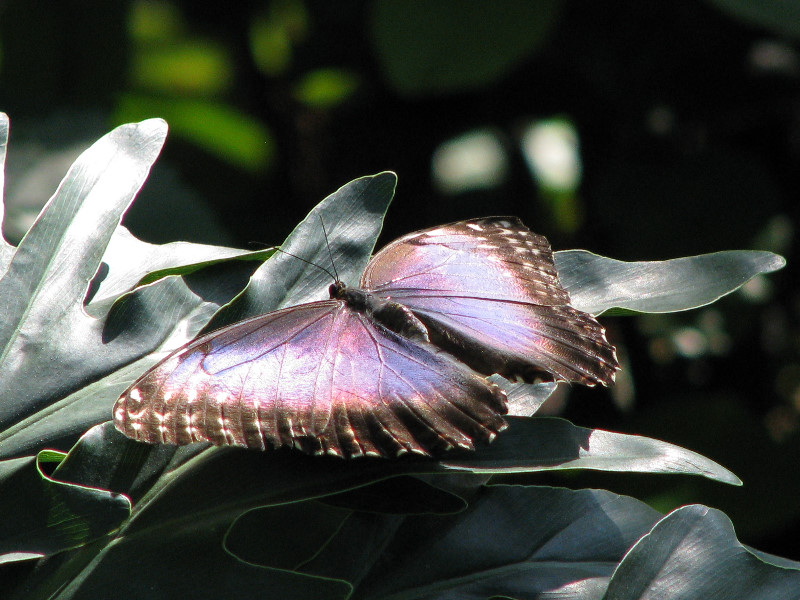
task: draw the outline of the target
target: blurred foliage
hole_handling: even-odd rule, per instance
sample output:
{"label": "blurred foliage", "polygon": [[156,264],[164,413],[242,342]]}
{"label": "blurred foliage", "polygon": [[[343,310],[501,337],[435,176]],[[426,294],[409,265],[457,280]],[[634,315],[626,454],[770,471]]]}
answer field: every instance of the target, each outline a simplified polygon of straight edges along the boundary
{"label": "blurred foliage", "polygon": [[[24,198],[21,182],[32,186],[62,153],[122,122],[158,115],[170,121],[172,136],[143,194],[146,218],[132,212],[126,221],[143,239],[272,244],[281,240],[320,197],[357,176],[389,169],[399,172],[401,185],[382,240],[435,223],[491,214],[516,214],[559,248],[578,246],[626,260],[649,260],[734,248],[770,249],[788,256],[788,269],[700,312],[626,320],[604,319],[631,376],[605,399],[575,390],[565,404],[548,406],[579,424],[654,435],[696,449],[734,470],[746,482],[742,491],[714,490],[699,481],[636,480],[636,493],[664,510],[691,501],[719,507],[731,516],[743,540],[769,552],[800,559],[800,475],[796,466],[800,437],[800,296],[792,275],[799,250],[791,244],[798,224],[800,61],[795,3],[715,0],[668,3],[559,1],[486,3],[477,1],[420,3],[389,1],[264,0],[222,5],[175,0],[87,2],[0,1],[0,108],[13,118],[7,174],[8,229]],[[527,135],[535,125],[564,122],[576,135],[572,160],[581,167],[577,188],[555,194],[532,165]],[[471,152],[465,147],[455,172],[479,185],[443,186],[434,158],[449,143],[489,131],[486,144]],[[569,485],[610,485],[583,474],[567,477]],[[186,222],[186,212],[197,214],[197,223]],[[631,491],[622,480],[614,491]]]}

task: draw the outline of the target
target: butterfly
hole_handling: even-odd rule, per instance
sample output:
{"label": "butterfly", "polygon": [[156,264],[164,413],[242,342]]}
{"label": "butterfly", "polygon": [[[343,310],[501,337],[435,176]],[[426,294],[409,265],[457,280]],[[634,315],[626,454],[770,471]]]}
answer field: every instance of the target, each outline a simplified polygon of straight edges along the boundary
{"label": "butterfly", "polygon": [[311,454],[328,454],[346,458],[365,456],[395,457],[405,454],[432,456],[453,448],[474,449],[476,443],[490,442],[506,427],[507,399],[505,391],[487,377],[497,374],[511,381],[531,383],[544,380],[609,385],[619,367],[614,347],[606,340],[604,328],[590,315],[571,307],[568,293],[560,284],[548,239],[533,233],[515,217],[490,217],[453,223],[410,233],[388,244],[368,262],[358,288],[349,288],[339,281],[330,285],[328,300],[307,303],[257,316],[203,335],[177,350],[146,372],[121,395],[113,409],[114,426],[128,437],[149,443],[184,444],[201,441],[263,450],[286,446]]}

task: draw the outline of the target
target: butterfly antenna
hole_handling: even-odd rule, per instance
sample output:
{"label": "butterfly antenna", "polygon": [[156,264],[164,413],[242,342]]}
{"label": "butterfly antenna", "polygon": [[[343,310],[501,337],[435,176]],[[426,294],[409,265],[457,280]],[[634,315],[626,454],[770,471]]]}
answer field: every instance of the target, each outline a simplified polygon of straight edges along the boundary
{"label": "butterfly antenna", "polygon": [[315,267],[323,271],[335,281],[338,281],[338,277],[337,277],[327,269],[315,263],[301,257],[290,252],[286,251],[279,247],[276,247],[275,250],[282,253],[297,259],[307,264]]}
{"label": "butterfly antenna", "polygon": [[333,259],[332,253],[328,239],[327,232],[322,217],[318,214],[321,224],[322,228],[329,254],[330,260],[333,270],[335,277],[335,281],[338,282],[340,281],[335,266],[335,262]]}

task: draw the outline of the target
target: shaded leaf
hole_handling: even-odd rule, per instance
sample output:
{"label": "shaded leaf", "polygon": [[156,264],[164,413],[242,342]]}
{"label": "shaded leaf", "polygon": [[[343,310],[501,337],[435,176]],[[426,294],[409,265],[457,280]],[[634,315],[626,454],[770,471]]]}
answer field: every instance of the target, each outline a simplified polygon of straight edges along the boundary
{"label": "shaded leaf", "polygon": [[[23,589],[14,597],[27,600],[48,598],[53,600],[86,599],[117,597],[124,589],[124,597],[133,600],[185,597],[203,600],[218,600],[222,598],[253,598],[264,597],[286,599],[324,598],[334,600],[348,598],[351,588],[346,582],[306,575],[285,570],[265,568],[243,562],[224,551],[222,543],[226,529],[222,527],[209,527],[202,523],[195,528],[166,528],[106,545],[88,561],[84,569],[74,574],[67,571],[77,559],[67,562],[64,568],[52,576],[51,585],[59,581],[69,583],[47,594],[47,580],[34,581],[28,589]],[[290,545],[291,540],[273,540],[265,531],[266,542]],[[70,577],[62,577],[65,570]],[[132,569],[141,575],[135,576]]]}
{"label": "shaded leaf", "polygon": [[[303,564],[312,559],[327,542],[342,526],[345,520],[351,515],[351,511],[315,501],[307,501],[251,510],[237,518],[226,534],[224,542],[225,550],[239,559],[252,564],[279,569],[295,570]],[[265,543],[265,532],[271,539],[272,543]]]}
{"label": "shaded leaf", "polygon": [[[457,512],[466,508],[466,502],[457,495],[436,486],[436,479],[444,479],[440,477],[433,477],[426,480],[411,476],[396,476],[389,479],[383,479],[370,484],[330,496],[326,496],[323,500],[328,505],[356,510],[389,514],[412,514],[435,513],[447,514]],[[483,478],[469,477],[478,488],[483,482]]]}
{"label": "shaded leaf", "polygon": [[63,454],[44,450],[38,457],[26,457],[0,462],[0,563],[54,554],[70,548],[78,547],[115,529],[130,513],[131,504],[126,497],[109,491],[68,483],[46,475],[42,468],[43,464],[61,462]]}
{"label": "shaded leaf", "polygon": [[787,36],[796,40],[800,38],[800,6],[796,3],[783,0],[765,0],[755,3],[744,0],[708,0],[708,2],[724,12],[738,19],[748,25],[760,27],[780,36]]}
{"label": "shaded leaf", "polygon": [[502,12],[482,2],[444,0],[411,4],[396,0],[381,0],[373,4],[370,27],[377,57],[390,84],[402,93],[413,94],[457,92],[478,87],[497,80],[504,76],[543,44],[559,15],[562,3],[557,0],[529,2],[515,0],[504,2]]}
{"label": "shaded leaf", "polygon": [[555,590],[578,581],[600,582],[601,590],[623,555],[661,516],[639,501],[600,490],[573,490],[502,485],[483,488],[464,512],[454,515],[430,515],[399,518],[355,513],[312,562],[303,567],[304,572],[345,579],[357,586],[354,598],[435,598],[482,599],[499,595],[530,598],[544,591]]}

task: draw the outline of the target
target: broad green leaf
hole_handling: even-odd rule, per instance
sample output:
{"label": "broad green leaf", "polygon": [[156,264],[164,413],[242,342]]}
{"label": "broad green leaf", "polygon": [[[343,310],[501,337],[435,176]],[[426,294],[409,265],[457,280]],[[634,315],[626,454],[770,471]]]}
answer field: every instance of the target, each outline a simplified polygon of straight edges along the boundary
{"label": "broad green leaf", "polygon": [[587,469],[624,472],[644,472],[699,475],[728,484],[741,485],[741,481],[731,472],[711,460],[691,451],[669,443],[649,438],[575,426],[568,421],[556,418],[530,418],[510,417],[510,427],[500,434],[492,444],[473,453],[453,452],[443,457],[438,463],[445,469],[467,470],[476,473],[512,473],[559,469]]}
{"label": "broad green leaf", "polygon": [[790,561],[755,552],[738,543],[731,521],[720,511],[700,505],[682,507],[669,514],[635,545],[622,561],[609,583],[606,600],[635,600],[665,597],[676,600],[736,599],[741,600],[787,600],[800,598],[800,563]]}
{"label": "broad green leaf", "polygon": [[[54,400],[66,395],[136,356],[137,351],[123,336],[113,340],[104,339],[103,323],[86,315],[82,306],[90,283],[99,267],[103,253],[124,211],[142,184],[163,143],[167,125],[158,119],[122,126],[105,136],[80,156],[17,249],[0,283],[0,301],[5,309],[0,325],[0,429],[4,429]],[[146,334],[159,336],[156,329]]]}
{"label": "broad green leaf", "polygon": [[231,305],[217,315],[207,329],[211,330],[248,317],[310,301],[327,299],[334,267],[340,279],[349,285],[356,286],[368,262],[383,223],[383,217],[393,197],[397,179],[395,173],[385,172],[351,181],[319,203],[292,232],[276,254],[256,271],[247,288]]}
{"label": "broad green leaf", "polygon": [[[246,281],[249,267],[235,261],[223,269],[206,269],[183,277],[169,277],[138,289],[122,298],[102,320],[98,320],[97,342],[107,350],[107,359],[125,367],[108,366],[109,374],[81,387],[80,381],[73,384],[80,389],[61,397],[45,397],[41,403],[31,407],[18,406],[20,420],[0,427],[0,457],[9,457],[34,452],[47,445],[65,448],[70,446],[80,434],[93,425],[109,418],[113,402],[138,376],[168,352],[193,338],[208,321],[216,310],[241,290]],[[22,400],[21,396],[12,395],[0,400],[0,408],[6,398],[9,406]],[[30,369],[42,368],[38,364],[39,357],[32,357]],[[55,350],[78,353],[66,345]],[[64,373],[64,379],[77,377],[80,373]],[[91,338],[80,342],[89,346]],[[66,360],[59,355],[58,361]]]}
{"label": "broad green leaf", "polygon": [[161,245],[147,243],[136,238],[123,226],[119,226],[110,241],[103,258],[103,263],[106,267],[90,299],[87,309],[93,312],[92,307],[98,305],[109,304],[125,293],[131,291],[135,286],[151,283],[169,275],[185,275],[206,267],[233,259],[263,261],[270,257],[275,250],[269,249],[255,252],[229,248],[184,242],[175,242]]}
{"label": "broad green leaf", "polygon": [[453,515],[431,515],[399,517],[361,513],[354,514],[313,560],[301,568],[303,572],[344,579],[356,586],[355,599],[426,598],[449,599],[481,599],[491,597],[530,598],[580,582],[586,582],[601,594],[606,581],[629,548],[659,520],[660,514],[638,501],[601,490],[574,491],[554,488],[497,485],[482,488],[464,512]]}
{"label": "broad green leaf", "polygon": [[761,251],[729,251],[664,261],[644,262],[624,262],[596,255],[582,249],[555,252],[555,262],[562,285],[569,291],[573,307],[596,315],[612,309],[621,309],[625,312],[658,313],[682,311],[704,306],[737,289],[756,275],[772,272],[785,266],[785,259],[773,253]]}

